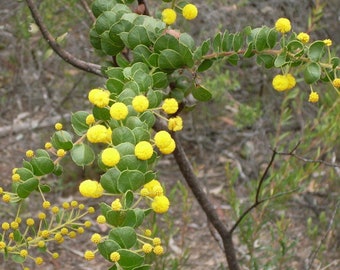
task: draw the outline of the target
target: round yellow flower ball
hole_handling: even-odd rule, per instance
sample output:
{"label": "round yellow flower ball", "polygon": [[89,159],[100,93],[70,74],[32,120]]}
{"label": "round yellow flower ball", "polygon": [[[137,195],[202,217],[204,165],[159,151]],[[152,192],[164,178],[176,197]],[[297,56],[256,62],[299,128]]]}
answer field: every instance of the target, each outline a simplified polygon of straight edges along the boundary
{"label": "round yellow flower ball", "polygon": [[196,6],[192,4],[189,4],[185,5],[182,11],[182,13],[183,17],[187,20],[192,20],[196,18],[198,14],[198,10]]}
{"label": "round yellow flower ball", "polygon": [[113,148],[107,148],[103,150],[101,154],[101,159],[104,165],[105,165],[109,167],[113,167],[119,163],[120,159],[120,154],[117,149]]}
{"label": "round yellow flower ball", "polygon": [[168,25],[174,24],[176,20],[177,16],[175,10],[174,10],[170,8],[167,8],[162,11],[162,21]]}
{"label": "round yellow flower ball", "polygon": [[134,152],[136,157],[141,160],[147,160],[151,158],[153,154],[153,148],[151,144],[147,141],[142,141],[136,144]]}
{"label": "round yellow flower ball", "polygon": [[283,34],[289,32],[291,29],[291,23],[289,19],[285,18],[280,18],[276,21],[275,25],[275,29],[279,32]]}

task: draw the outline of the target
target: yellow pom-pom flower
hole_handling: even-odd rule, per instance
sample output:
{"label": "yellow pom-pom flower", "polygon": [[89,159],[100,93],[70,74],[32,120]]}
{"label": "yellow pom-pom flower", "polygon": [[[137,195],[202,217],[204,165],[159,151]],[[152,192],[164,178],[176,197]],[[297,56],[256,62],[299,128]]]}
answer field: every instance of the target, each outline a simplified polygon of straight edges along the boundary
{"label": "yellow pom-pom flower", "polygon": [[174,12],[176,11],[170,8],[167,8],[162,11],[162,21],[168,25],[174,24],[176,20],[177,16],[176,12]]}
{"label": "yellow pom-pom flower", "polygon": [[192,4],[188,4],[184,6],[182,12],[183,17],[187,20],[192,20],[196,18],[198,14],[198,10],[196,6]]}
{"label": "yellow pom-pom flower", "polygon": [[62,130],[63,126],[62,124],[58,122],[58,123],[55,124],[55,129],[58,131]]}
{"label": "yellow pom-pom flower", "polygon": [[158,245],[159,246],[155,246],[153,250],[153,252],[157,255],[162,255],[164,252],[164,250],[162,246]]}
{"label": "yellow pom-pom flower", "polygon": [[289,32],[291,29],[291,23],[289,19],[285,18],[280,18],[276,21],[275,25],[275,29],[279,32],[283,34]]}
{"label": "yellow pom-pom flower", "polygon": [[303,32],[302,32],[297,35],[297,39],[301,41],[303,43],[308,43],[310,39],[310,37],[307,33]]}
{"label": "yellow pom-pom flower", "polygon": [[166,155],[169,154],[173,153],[173,151],[174,151],[176,147],[176,143],[175,142],[172,138],[170,142],[170,143],[167,147],[161,148],[159,148],[159,149],[161,153]]}
{"label": "yellow pom-pom flower", "polygon": [[159,181],[154,179],[144,185],[143,189],[146,189],[147,191],[147,196],[153,198],[157,196],[163,195],[163,189]]}
{"label": "yellow pom-pom flower", "polygon": [[32,150],[27,150],[25,154],[26,154],[26,157],[31,158],[34,156],[34,151]]}
{"label": "yellow pom-pom flower", "polygon": [[110,143],[111,141],[112,130],[109,128],[104,127],[106,126],[100,125],[95,125],[91,127],[90,127],[87,132],[87,138],[89,142],[94,143]]}
{"label": "yellow pom-pom flower", "polygon": [[136,144],[134,152],[136,157],[141,160],[147,160],[151,158],[153,154],[153,148],[151,144],[147,141],[142,141]]}
{"label": "yellow pom-pom flower", "polygon": [[120,211],[122,209],[122,205],[120,199],[119,198],[115,199],[111,204],[111,207],[113,211]]}
{"label": "yellow pom-pom flower", "polygon": [[103,150],[101,154],[101,159],[104,165],[109,166],[107,167],[112,167],[118,164],[120,160],[120,154],[117,149],[113,148],[107,148]]}
{"label": "yellow pom-pom flower", "polygon": [[153,249],[152,245],[147,243],[145,243],[142,247],[143,252],[147,254],[151,253]]}
{"label": "yellow pom-pom flower", "polygon": [[317,103],[319,100],[319,96],[317,92],[312,91],[309,96],[309,102],[313,103]]}
{"label": "yellow pom-pom flower", "polygon": [[179,116],[175,116],[177,117],[170,118],[168,121],[168,129],[172,131],[179,131],[183,129],[183,121],[181,117]]}
{"label": "yellow pom-pom flower", "polygon": [[109,100],[110,94],[110,92],[106,90],[98,89],[93,89],[89,92],[88,97],[89,101],[93,104],[100,108],[104,108],[104,107],[108,106],[110,99]]}
{"label": "yellow pom-pom flower", "polygon": [[332,81],[332,85],[336,88],[340,88],[340,78],[336,78]]}
{"label": "yellow pom-pom flower", "polygon": [[296,79],[295,78],[292,74],[289,73],[285,75],[288,80],[288,86],[287,90],[289,90],[295,87],[296,83]]}
{"label": "yellow pom-pom flower", "polygon": [[166,98],[163,103],[162,108],[163,109],[165,113],[169,114],[173,114],[177,112],[178,108],[178,103],[176,99],[172,98]]}
{"label": "yellow pom-pom flower", "polygon": [[94,233],[91,237],[91,242],[95,243],[96,244],[100,243],[101,239],[102,238],[100,234],[96,233]]}
{"label": "yellow pom-pom flower", "polygon": [[330,47],[332,44],[332,40],[330,39],[327,39],[323,40],[324,44],[328,47]]}
{"label": "yellow pom-pom flower", "polygon": [[110,255],[110,260],[113,262],[118,262],[120,259],[120,254],[117,252],[112,252]]}
{"label": "yellow pom-pom flower", "polygon": [[94,198],[98,198],[102,196],[104,190],[103,189],[100,183],[94,180],[84,180],[79,186],[79,192],[80,192],[82,196],[87,197]]}
{"label": "yellow pom-pom flower", "polygon": [[272,84],[273,88],[278,91],[283,91],[288,90],[289,84],[289,79],[284,75],[276,75],[273,79]]}
{"label": "yellow pom-pom flower", "polygon": [[94,259],[95,257],[95,255],[93,251],[87,250],[86,252],[85,250],[84,257],[85,259],[89,261]]}
{"label": "yellow pom-pom flower", "polygon": [[95,119],[93,114],[89,114],[86,118],[85,122],[86,122],[87,125],[91,125],[95,123]]}
{"label": "yellow pom-pom flower", "polygon": [[134,97],[132,101],[132,105],[135,111],[140,112],[140,113],[144,112],[148,109],[149,105],[149,101],[146,96],[142,95],[137,95],[139,96]]}
{"label": "yellow pom-pom flower", "polygon": [[63,149],[58,149],[56,154],[57,154],[58,157],[62,157],[66,155],[66,151]]}
{"label": "yellow pom-pom flower", "polygon": [[154,212],[161,214],[166,213],[168,211],[170,204],[170,203],[167,197],[163,195],[159,196],[157,196],[154,198],[152,203],[151,206]]}
{"label": "yellow pom-pom flower", "polygon": [[110,109],[110,114],[113,119],[118,120],[123,120],[127,117],[128,113],[128,109],[126,105],[124,103],[120,102],[117,102],[113,104]]}
{"label": "yellow pom-pom flower", "polygon": [[170,134],[166,131],[162,130],[164,131],[160,131],[155,134],[154,139],[155,143],[158,148],[165,148],[169,146],[171,142],[172,138]]}
{"label": "yellow pom-pom flower", "polygon": [[105,224],[106,223],[106,219],[104,215],[99,215],[96,220],[98,224]]}

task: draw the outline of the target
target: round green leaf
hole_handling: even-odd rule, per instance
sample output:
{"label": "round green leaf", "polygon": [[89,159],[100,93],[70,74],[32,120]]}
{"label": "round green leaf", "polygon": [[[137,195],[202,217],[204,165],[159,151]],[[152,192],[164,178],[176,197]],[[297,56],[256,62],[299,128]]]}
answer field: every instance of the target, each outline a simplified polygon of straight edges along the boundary
{"label": "round green leaf", "polygon": [[137,241],[137,237],[136,233],[134,229],[130,227],[119,227],[112,229],[109,233],[109,239],[113,240],[117,243],[123,248],[129,249],[135,245]]}
{"label": "round green leaf", "polygon": [[163,89],[167,87],[169,83],[168,81],[167,74],[163,72],[156,72],[152,74],[152,83],[153,89]]}
{"label": "round green leaf", "polygon": [[211,92],[209,90],[204,87],[199,85],[192,90],[192,95],[193,93],[194,98],[200,101],[207,101],[211,100],[212,96]]}
{"label": "round green leaf", "polygon": [[136,252],[131,251],[126,249],[121,249],[116,252],[119,252],[120,256],[119,265],[125,268],[131,269],[142,265],[144,262],[144,257],[140,255]]}
{"label": "round green leaf", "polygon": [[136,127],[138,128],[134,128],[133,131],[134,134],[136,139],[136,143],[137,143],[141,141],[149,141],[150,139],[150,132],[144,127]]}
{"label": "round green leaf", "polygon": [[119,194],[120,192],[118,189],[117,184],[118,186],[118,180],[120,176],[121,172],[116,168],[111,168],[105,173],[101,176],[100,181],[101,186],[108,192],[114,194]]}
{"label": "round green leaf", "polygon": [[140,115],[141,122],[142,121],[147,124],[149,128],[152,128],[156,121],[156,118],[154,114],[150,111],[147,111]]}
{"label": "round green leaf", "polygon": [[33,177],[34,176],[33,172],[33,168],[31,164],[30,163],[32,170],[25,168],[18,168],[16,171],[16,173],[20,175],[20,179],[24,181]]}
{"label": "round green leaf", "polygon": [[112,142],[114,145],[118,145],[125,142],[129,142],[133,144],[137,143],[134,135],[131,129],[127,128],[129,127],[122,126],[122,127],[117,128],[112,131]]}
{"label": "round green leaf", "polygon": [[73,149],[71,151],[71,157],[74,162],[79,166],[84,166],[89,165],[94,161],[95,157],[94,151],[93,151],[91,147],[85,144],[81,143],[81,144],[74,145]]}
{"label": "round green leaf", "polygon": [[74,130],[76,134],[80,136],[84,135],[87,131],[89,127],[86,123],[86,119],[89,114],[88,112],[84,111],[79,111],[71,115],[71,123]]}
{"label": "round green leaf", "polygon": [[28,179],[24,182],[19,183],[16,190],[17,193],[20,198],[27,198],[30,194],[32,192],[37,188],[39,184],[39,180],[36,178],[32,178]]}
{"label": "round green leaf", "polygon": [[91,7],[93,14],[97,17],[102,13],[105,11],[111,10],[115,5],[116,3],[116,1],[110,0],[97,0],[93,2]]}
{"label": "round green leaf", "polygon": [[158,60],[158,65],[160,69],[169,71],[174,70],[178,68],[182,67],[186,64],[185,63],[180,53],[177,51],[170,49],[166,49],[162,51],[161,50]]}
{"label": "round green leaf", "polygon": [[306,83],[311,84],[315,82],[320,79],[321,75],[321,68],[319,64],[314,62],[311,62],[313,63],[309,63],[305,68],[304,73],[304,79]]}
{"label": "round green leaf", "polygon": [[135,191],[143,185],[145,181],[144,174],[141,172],[137,170],[126,170],[122,172],[121,173],[118,179],[118,190],[123,193],[124,193],[129,190]]}
{"label": "round green leaf", "polygon": [[151,45],[150,34],[144,26],[139,25],[135,25],[129,32],[127,36],[126,44],[125,44],[128,48],[133,49],[137,46],[137,45],[142,44],[146,46],[150,46]]}
{"label": "round green leaf", "polygon": [[106,108],[100,108],[96,106],[94,106],[92,110],[92,112],[95,118],[101,120],[110,120],[111,118],[109,110]]}
{"label": "round green leaf", "polygon": [[51,142],[54,148],[57,149],[63,149],[67,151],[73,148],[72,138],[71,134],[66,131],[62,130],[58,131],[56,131],[52,137]]}
{"label": "round green leaf", "polygon": [[325,43],[322,41],[316,41],[312,43],[308,49],[308,56],[311,60],[316,62],[321,60],[325,52]]}
{"label": "round green leaf", "polygon": [[116,251],[120,249],[120,246],[115,241],[110,239],[106,239],[105,241],[98,243],[97,247],[100,253],[105,259],[110,261],[110,257],[111,253]]}
{"label": "round green leaf", "polygon": [[31,162],[30,162],[33,168],[33,171],[34,175],[39,176],[45,175],[53,172],[55,167],[53,162],[50,158],[42,157],[36,157],[32,158]]}
{"label": "round green leaf", "polygon": [[127,191],[124,195],[124,204],[125,208],[129,208],[133,205],[134,199],[134,193],[131,191]]}
{"label": "round green leaf", "polygon": [[121,156],[130,155],[134,155],[134,153],[135,145],[131,143],[127,142],[123,142],[125,143],[122,143],[116,146],[116,148],[119,152]]}

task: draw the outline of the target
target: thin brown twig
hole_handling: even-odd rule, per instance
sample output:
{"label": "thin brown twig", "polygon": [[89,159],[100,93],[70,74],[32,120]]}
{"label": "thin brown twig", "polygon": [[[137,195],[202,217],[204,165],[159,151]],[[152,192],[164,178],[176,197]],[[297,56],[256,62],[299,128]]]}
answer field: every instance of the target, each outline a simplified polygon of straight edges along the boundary
{"label": "thin brown twig", "polygon": [[93,13],[88,4],[86,0],[80,0],[81,3],[83,7],[89,16],[93,23],[96,21],[96,18]]}
{"label": "thin brown twig", "polygon": [[326,160],[314,159],[310,159],[302,156],[295,153],[297,149],[301,142],[299,141],[297,144],[291,151],[287,152],[276,152],[277,155],[282,155],[291,156],[300,160],[307,163],[317,163],[322,164],[326,166],[336,168],[340,168],[340,164],[336,164],[332,162],[324,161]]}
{"label": "thin brown twig", "polygon": [[38,26],[44,38],[55,53],[59,55],[63,60],[77,68],[99,76],[104,76],[101,70],[101,66],[93,63],[87,62],[77,58],[62,48],[60,46],[55,39],[48,30],[43,21],[41,17],[37,8],[32,0],[25,0],[31,12],[33,18],[35,22]]}

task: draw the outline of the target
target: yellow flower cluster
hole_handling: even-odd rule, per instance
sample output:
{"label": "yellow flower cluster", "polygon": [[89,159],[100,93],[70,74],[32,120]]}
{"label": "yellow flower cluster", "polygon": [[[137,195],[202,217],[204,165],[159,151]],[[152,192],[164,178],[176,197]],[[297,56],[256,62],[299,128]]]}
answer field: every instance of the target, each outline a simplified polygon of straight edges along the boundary
{"label": "yellow flower cluster", "polygon": [[183,129],[183,121],[181,117],[179,116],[178,116],[168,119],[168,129],[172,131],[179,131]]}
{"label": "yellow flower cluster", "polygon": [[132,101],[132,105],[135,111],[140,112],[140,113],[144,112],[148,109],[149,105],[149,100],[143,95],[139,95],[135,97],[134,98]]}
{"label": "yellow flower cluster", "polygon": [[319,100],[319,96],[317,92],[312,91],[309,96],[309,102],[313,103],[317,103]]}
{"label": "yellow flower cluster", "polygon": [[160,131],[155,134],[154,139],[156,145],[162,154],[170,154],[174,151],[176,147],[176,143],[168,132],[163,130],[164,131]]}
{"label": "yellow flower cluster", "polygon": [[[198,14],[198,10],[196,6],[193,4],[187,4],[183,7],[182,12],[182,14],[185,19],[188,20],[192,20],[196,18]],[[168,25],[170,25],[174,24],[177,18],[177,15],[175,10],[171,8],[167,8],[162,11],[162,21]]]}
{"label": "yellow flower cluster", "polygon": [[168,211],[170,204],[169,200],[166,196],[162,195],[158,196],[155,196],[151,205],[152,208],[154,212],[161,214],[166,213]]}
{"label": "yellow flower cluster", "polygon": [[169,114],[173,114],[177,112],[178,108],[178,103],[176,99],[172,98],[166,98],[163,103],[162,108],[163,109],[165,113]]}
{"label": "yellow flower cluster", "polygon": [[110,99],[110,92],[106,90],[98,89],[93,89],[89,92],[88,97],[89,101],[93,104],[100,108],[104,108],[104,107],[108,106]]}
{"label": "yellow flower cluster", "polygon": [[296,81],[293,75],[289,73],[288,74],[282,75],[277,75],[273,78],[272,85],[275,90],[280,91],[284,91],[292,89],[296,85]]}
{"label": "yellow flower cluster", "polygon": [[340,87],[340,78],[335,78],[332,82],[332,84],[334,87],[339,89]]}
{"label": "yellow flower cluster", "polygon": [[120,199],[119,198],[115,199],[111,204],[111,207],[113,211],[120,211],[122,209],[122,205]]}
{"label": "yellow flower cluster", "polygon": [[275,29],[279,32],[283,34],[289,32],[291,29],[291,23],[289,19],[285,18],[280,18],[276,21],[275,25]]}
{"label": "yellow flower cluster", "polygon": [[120,159],[120,154],[118,150],[114,148],[107,148],[103,150],[101,154],[101,159],[104,165],[108,166],[109,167],[113,167],[117,165],[119,163]]}
{"label": "yellow flower cluster", "polygon": [[155,179],[152,180],[146,184],[144,186],[141,191],[141,195],[143,196],[147,196],[153,198],[157,196],[163,195],[163,189],[159,181]]}
{"label": "yellow flower cluster", "polygon": [[89,180],[84,180],[79,186],[79,192],[80,192],[82,196],[87,197],[93,198],[97,198],[101,197],[104,191],[100,183],[94,180],[91,180],[87,179]]}
{"label": "yellow flower cluster", "polygon": [[128,113],[128,109],[126,105],[124,103],[120,102],[115,102],[110,108],[110,114],[113,119],[118,120],[123,120],[127,117]]}
{"label": "yellow flower cluster", "polygon": [[94,143],[110,143],[112,139],[111,140],[112,131],[111,129],[106,127],[102,125],[95,125],[91,127],[90,127],[87,132],[87,138],[89,142]]}
{"label": "yellow flower cluster", "polygon": [[136,144],[134,152],[136,157],[141,160],[147,160],[151,158],[153,154],[153,148],[151,144],[147,141],[142,141]]}
{"label": "yellow flower cluster", "polygon": [[301,41],[303,43],[308,43],[310,39],[310,37],[307,33],[303,32],[302,32],[297,35],[297,39]]}

